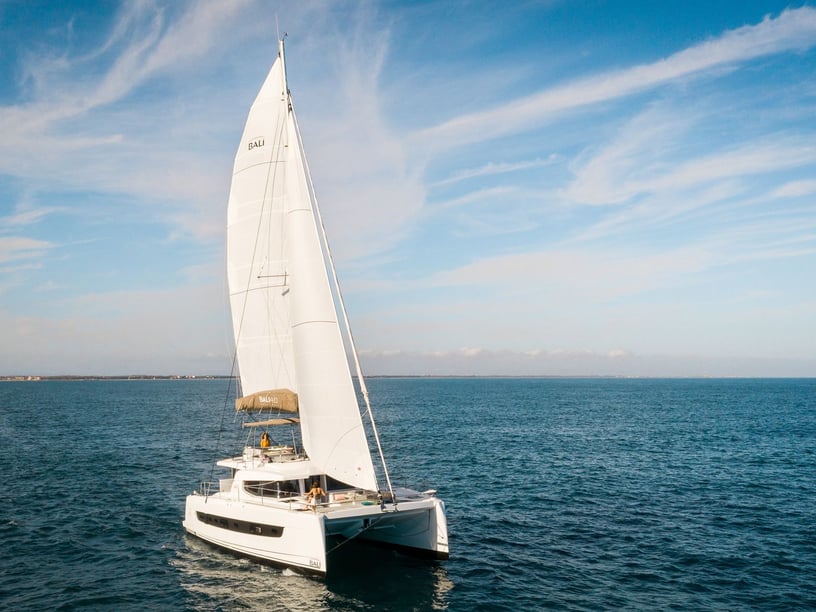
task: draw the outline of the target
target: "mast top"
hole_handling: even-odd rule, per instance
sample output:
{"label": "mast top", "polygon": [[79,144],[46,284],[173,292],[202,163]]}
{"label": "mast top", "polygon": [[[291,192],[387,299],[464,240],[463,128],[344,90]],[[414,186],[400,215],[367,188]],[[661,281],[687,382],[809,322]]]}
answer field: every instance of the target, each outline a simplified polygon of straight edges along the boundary
{"label": "mast top", "polygon": [[289,94],[288,82],[287,78],[285,61],[284,44],[284,40],[287,35],[285,31],[282,36],[279,37],[278,44],[278,55],[281,61],[282,66],[283,94],[287,98]]}

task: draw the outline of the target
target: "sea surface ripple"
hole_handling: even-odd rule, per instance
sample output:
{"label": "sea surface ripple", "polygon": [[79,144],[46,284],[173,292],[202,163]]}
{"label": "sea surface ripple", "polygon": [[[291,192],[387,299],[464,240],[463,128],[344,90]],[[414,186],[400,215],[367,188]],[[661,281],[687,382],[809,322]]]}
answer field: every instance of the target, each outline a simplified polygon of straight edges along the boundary
{"label": "sea surface ripple", "polygon": [[211,476],[212,460],[241,447],[243,434],[228,406],[230,393],[227,380],[89,381],[0,382],[0,465],[4,479],[0,494],[0,609],[15,610],[538,610],[699,609],[764,610],[816,609],[816,379],[678,380],[566,379],[384,379],[369,380],[377,422],[394,484],[437,490],[447,505],[452,559],[442,563],[424,562],[383,550],[363,547],[341,549],[331,561],[336,573],[324,581],[234,558],[184,534],[181,524],[185,496]]}

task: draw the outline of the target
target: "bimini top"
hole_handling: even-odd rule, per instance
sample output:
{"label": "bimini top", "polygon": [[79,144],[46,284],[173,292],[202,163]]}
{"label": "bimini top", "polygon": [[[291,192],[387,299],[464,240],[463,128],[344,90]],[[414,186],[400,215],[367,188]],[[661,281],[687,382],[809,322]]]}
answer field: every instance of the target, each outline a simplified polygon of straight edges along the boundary
{"label": "bimini top", "polygon": [[300,418],[276,418],[267,420],[260,421],[246,422],[242,425],[244,428],[249,427],[260,427],[284,425],[300,424]]}
{"label": "bimini top", "polygon": [[276,389],[274,390],[260,391],[247,396],[241,397],[235,400],[236,411],[262,411],[266,410],[271,411],[294,413],[298,412],[298,395],[289,389]]}

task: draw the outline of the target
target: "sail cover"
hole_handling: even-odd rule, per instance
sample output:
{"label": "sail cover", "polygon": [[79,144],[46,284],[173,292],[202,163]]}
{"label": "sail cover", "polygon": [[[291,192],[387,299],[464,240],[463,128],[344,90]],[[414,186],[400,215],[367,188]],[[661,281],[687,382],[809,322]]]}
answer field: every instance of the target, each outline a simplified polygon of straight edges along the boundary
{"label": "sail cover", "polygon": [[274,389],[276,390],[260,391],[247,396],[240,397],[235,400],[236,411],[271,411],[295,413],[298,412],[298,399],[297,394],[287,389]]}
{"label": "sail cover", "polygon": [[286,80],[282,42],[279,54],[251,108],[235,160],[228,210],[227,251],[230,300],[242,392],[246,396],[270,389],[287,389],[297,394],[303,445],[314,466],[337,480],[366,489],[377,489],[376,479],[332,295],[310,187]]}

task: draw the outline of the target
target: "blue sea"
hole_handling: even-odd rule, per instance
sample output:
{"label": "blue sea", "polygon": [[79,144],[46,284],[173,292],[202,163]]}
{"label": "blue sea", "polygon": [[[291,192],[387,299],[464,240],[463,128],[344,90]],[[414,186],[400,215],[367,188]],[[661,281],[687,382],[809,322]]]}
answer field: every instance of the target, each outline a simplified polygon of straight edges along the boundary
{"label": "blue sea", "polygon": [[620,610],[796,610],[816,608],[816,380],[434,379],[371,379],[368,384],[394,485],[438,489],[448,508],[451,554],[448,562],[425,562],[381,549],[358,547],[331,561],[337,572],[324,581],[234,558],[184,534],[181,524],[185,496],[210,477],[213,458],[240,448],[243,434],[224,405],[230,394],[227,380],[1,382],[0,391],[0,608],[7,610]]}

